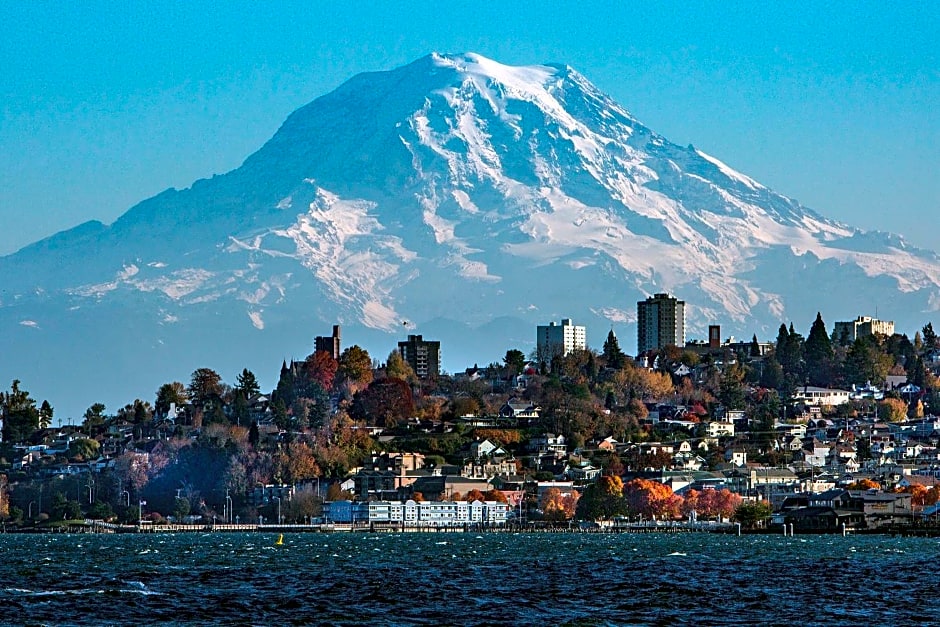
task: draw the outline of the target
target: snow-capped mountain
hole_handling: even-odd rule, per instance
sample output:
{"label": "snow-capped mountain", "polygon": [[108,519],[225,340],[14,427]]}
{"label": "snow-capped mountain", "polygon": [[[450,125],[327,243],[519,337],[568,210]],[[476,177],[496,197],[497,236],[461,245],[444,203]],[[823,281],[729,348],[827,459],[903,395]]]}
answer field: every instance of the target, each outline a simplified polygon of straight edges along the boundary
{"label": "snow-capped mountain", "polygon": [[0,375],[72,409],[100,400],[150,399],[159,383],[186,378],[196,367],[214,367],[229,381],[245,366],[271,386],[282,359],[309,354],[314,336],[342,323],[345,344],[360,343],[381,359],[409,332],[440,340],[446,368],[496,361],[510,348],[532,349],[536,326],[566,316],[588,326],[588,342],[598,348],[613,324],[626,350],[634,349],[636,300],[663,290],[686,300],[689,335],[701,337],[708,323],[721,323],[724,333],[772,338],[781,322],[793,321],[805,333],[819,309],[828,323],[876,313],[913,334],[940,306],[940,260],[935,253],[911,248],[896,236],[862,231],[827,219],[694,148],[678,146],[646,127],[570,67],[558,65],[510,67],[474,54],[431,55],[395,70],[360,75],[293,113],[271,139],[234,171],[141,201],[110,226],[91,221],[0,259]]}

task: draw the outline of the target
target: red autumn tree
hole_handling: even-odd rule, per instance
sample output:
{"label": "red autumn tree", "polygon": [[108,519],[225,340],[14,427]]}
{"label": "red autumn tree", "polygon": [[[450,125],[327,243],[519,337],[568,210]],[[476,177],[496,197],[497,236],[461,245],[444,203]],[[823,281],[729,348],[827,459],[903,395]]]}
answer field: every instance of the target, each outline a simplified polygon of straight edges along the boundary
{"label": "red autumn tree", "polygon": [[330,353],[325,351],[317,351],[306,358],[304,368],[306,376],[311,380],[319,384],[324,390],[328,391],[332,388],[339,365],[338,361],[334,359]]}

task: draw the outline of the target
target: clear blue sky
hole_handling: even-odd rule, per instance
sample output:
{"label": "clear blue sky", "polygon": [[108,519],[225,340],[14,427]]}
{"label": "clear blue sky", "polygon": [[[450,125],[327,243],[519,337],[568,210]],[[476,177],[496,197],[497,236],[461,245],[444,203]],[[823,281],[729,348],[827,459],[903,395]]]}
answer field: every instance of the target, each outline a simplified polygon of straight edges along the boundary
{"label": "clear blue sky", "polygon": [[738,3],[732,2],[516,3],[508,10],[499,2],[437,4],[336,2],[180,3],[12,2],[0,4],[0,252],[5,255],[36,240],[93,218],[110,223],[136,202],[169,187],[187,187],[196,179],[231,170],[270,137],[289,113],[361,71],[389,69],[429,53],[474,51],[511,65],[560,61],[573,66],[652,128],[678,144],[692,144],[827,216],[861,227],[902,233],[912,244],[939,250],[940,242],[940,2]]}

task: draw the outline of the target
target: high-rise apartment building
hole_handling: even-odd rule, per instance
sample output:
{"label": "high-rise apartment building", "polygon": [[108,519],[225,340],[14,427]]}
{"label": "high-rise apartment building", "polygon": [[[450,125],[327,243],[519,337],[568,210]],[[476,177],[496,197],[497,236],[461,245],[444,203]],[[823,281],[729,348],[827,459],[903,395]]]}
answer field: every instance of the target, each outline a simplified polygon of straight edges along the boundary
{"label": "high-rise apartment building", "polygon": [[670,296],[666,293],[658,293],[642,301],[637,302],[638,322],[638,354],[653,350],[657,350],[669,345],[681,347],[685,346],[685,317],[684,312],[685,302]]}
{"label": "high-rise apartment building", "polygon": [[584,326],[573,325],[572,319],[561,319],[561,325],[556,325],[553,321],[548,325],[538,325],[537,330],[537,355],[540,362],[550,363],[554,356],[565,356],[575,350],[584,350],[586,346],[586,330]]}
{"label": "high-rise apartment building", "polygon": [[419,378],[425,379],[438,376],[440,372],[440,341],[424,341],[422,335],[409,335],[407,341],[402,341],[398,343],[399,352],[403,359],[412,369]]}
{"label": "high-rise apartment building", "polygon": [[840,344],[848,344],[853,343],[856,339],[876,334],[881,334],[889,337],[894,334],[895,326],[893,321],[884,321],[865,316],[859,316],[856,320],[845,322],[835,322],[833,334],[833,339]]}

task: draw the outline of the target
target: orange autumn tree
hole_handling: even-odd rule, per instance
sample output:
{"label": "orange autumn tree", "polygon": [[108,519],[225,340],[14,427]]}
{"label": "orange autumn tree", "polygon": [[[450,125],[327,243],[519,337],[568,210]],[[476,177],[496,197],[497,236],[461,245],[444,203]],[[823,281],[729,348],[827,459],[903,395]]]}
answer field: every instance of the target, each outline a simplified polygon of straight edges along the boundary
{"label": "orange autumn tree", "polygon": [[859,490],[880,489],[882,485],[870,479],[864,478],[847,485],[847,489],[852,490]]}
{"label": "orange autumn tree", "polygon": [[929,504],[927,502],[931,496],[930,494],[931,490],[922,485],[916,484],[901,488],[897,488],[894,492],[911,494],[911,505],[917,507],[922,507]]}
{"label": "orange autumn tree", "polygon": [[497,489],[493,489],[488,491],[484,493],[484,501],[493,501],[501,503],[508,503],[508,499],[503,492]]}
{"label": "orange autumn tree", "polygon": [[637,478],[624,485],[623,493],[628,509],[631,513],[651,518],[664,519],[671,519],[679,517],[683,498],[673,493],[670,487],[658,482]]}
{"label": "orange autumn tree", "polygon": [[925,499],[925,505],[928,506],[934,505],[940,502],[940,485],[936,485],[929,489]]}
{"label": "orange autumn tree", "polygon": [[466,493],[466,496],[464,500],[468,502],[479,501],[486,501],[484,493],[477,489],[473,489]]}
{"label": "orange autumn tree", "polygon": [[563,494],[560,489],[555,487],[545,490],[541,498],[540,507],[543,512],[544,519],[550,521],[562,521],[569,520],[574,516],[580,496],[577,491],[573,491],[569,494]]}

